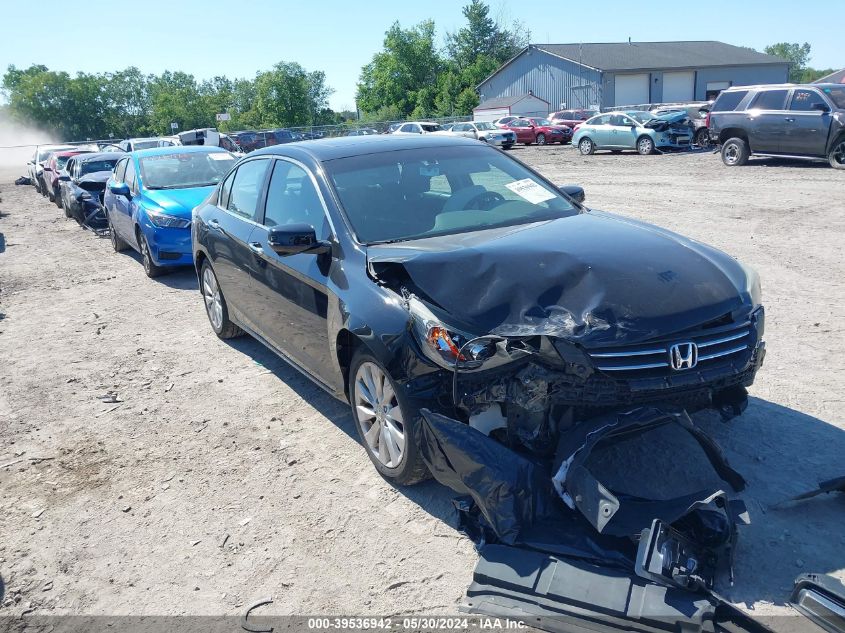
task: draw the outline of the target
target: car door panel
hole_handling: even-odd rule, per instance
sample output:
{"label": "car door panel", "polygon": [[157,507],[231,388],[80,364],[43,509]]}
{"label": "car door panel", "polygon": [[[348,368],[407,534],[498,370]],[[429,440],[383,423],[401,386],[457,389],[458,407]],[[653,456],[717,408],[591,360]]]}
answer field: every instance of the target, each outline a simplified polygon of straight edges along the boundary
{"label": "car door panel", "polygon": [[785,114],[785,133],[781,145],[781,151],[787,154],[825,156],[832,118],[830,111],[826,112],[813,108],[813,104],[822,104],[829,109],[830,107],[815,90],[803,88],[795,88],[791,96],[789,109]]}
{"label": "car door panel", "polygon": [[761,90],[750,103],[747,112],[749,130],[753,132],[749,135],[752,152],[773,153],[781,152],[783,139],[787,131],[787,118],[791,118],[785,108],[786,104],[787,90]]}
{"label": "car door panel", "polygon": [[311,174],[303,167],[290,161],[280,159],[275,161],[265,200],[261,226],[257,226],[250,239],[253,259],[252,272],[256,299],[259,305],[256,312],[260,333],[274,345],[325,383],[330,384],[336,374],[328,338],[328,306],[329,302],[328,277],[332,259],[330,254],[301,254],[282,256],[274,252],[268,241],[272,226],[294,223],[312,225],[318,238],[330,236],[324,207]]}

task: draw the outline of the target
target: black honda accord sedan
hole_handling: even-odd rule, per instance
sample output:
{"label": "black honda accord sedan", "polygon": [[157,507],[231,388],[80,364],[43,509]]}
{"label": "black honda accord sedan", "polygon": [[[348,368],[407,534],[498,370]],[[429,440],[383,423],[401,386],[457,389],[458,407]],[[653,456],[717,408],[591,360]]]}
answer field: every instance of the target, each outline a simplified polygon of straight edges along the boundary
{"label": "black honda accord sedan", "polygon": [[758,274],[718,250],[652,225],[586,208],[559,187],[503,152],[472,140],[449,137],[370,136],[300,142],[256,151],[241,160],[195,213],[192,228],[195,263],[210,324],[220,338],[251,334],[337,397],[348,401],[363,443],[378,471],[397,483],[414,483],[427,475],[414,439],[415,422],[424,407],[463,421],[482,432],[537,454],[549,454],[561,433],[600,413],[645,403],[672,403],[692,411],[712,407],[729,417],[741,412],[765,353]]}

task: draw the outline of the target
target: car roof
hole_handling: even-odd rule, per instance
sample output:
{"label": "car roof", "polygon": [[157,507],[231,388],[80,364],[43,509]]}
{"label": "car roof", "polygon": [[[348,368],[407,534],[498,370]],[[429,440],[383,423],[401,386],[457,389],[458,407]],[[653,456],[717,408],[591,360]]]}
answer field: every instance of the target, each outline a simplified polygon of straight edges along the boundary
{"label": "car roof", "polygon": [[86,153],[77,157],[76,160],[79,162],[84,162],[113,159],[119,159],[130,154],[123,152],[97,152],[95,153]]}
{"label": "car roof", "polygon": [[225,150],[217,146],[194,145],[190,146],[173,146],[150,148],[131,152],[131,155],[138,157],[163,156],[174,154],[197,153],[230,153]]}
{"label": "car roof", "polygon": [[272,146],[251,152],[248,156],[275,155],[294,157],[298,155],[306,155],[319,162],[354,156],[421,148],[456,146],[485,147],[475,139],[446,135],[363,135],[336,137],[325,139],[307,140],[281,145]]}
{"label": "car roof", "polygon": [[88,150],[65,150],[63,151],[59,151],[53,152],[56,157],[69,157],[74,156],[80,154],[88,153]]}

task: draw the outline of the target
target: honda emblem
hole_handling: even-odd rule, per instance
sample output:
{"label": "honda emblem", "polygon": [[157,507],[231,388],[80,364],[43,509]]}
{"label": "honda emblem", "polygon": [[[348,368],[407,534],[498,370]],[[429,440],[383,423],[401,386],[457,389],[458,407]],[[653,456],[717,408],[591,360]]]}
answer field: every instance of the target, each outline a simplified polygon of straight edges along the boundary
{"label": "honda emblem", "polygon": [[673,344],[669,349],[670,365],[673,370],[681,370],[692,369],[697,365],[698,359],[698,348],[696,344],[692,342]]}

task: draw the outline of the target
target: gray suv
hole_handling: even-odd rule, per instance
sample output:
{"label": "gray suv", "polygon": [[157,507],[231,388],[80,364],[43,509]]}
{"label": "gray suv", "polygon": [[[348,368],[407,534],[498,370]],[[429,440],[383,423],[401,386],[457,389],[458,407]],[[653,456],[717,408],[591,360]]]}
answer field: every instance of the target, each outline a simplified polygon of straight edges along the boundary
{"label": "gray suv", "polygon": [[783,84],[735,87],[723,91],[713,105],[708,120],[709,133],[712,141],[721,145],[721,154],[724,163],[729,166],[744,165],[751,155],[811,159],[827,159],[834,168],[845,169],[845,84],[815,84],[805,85]]}

